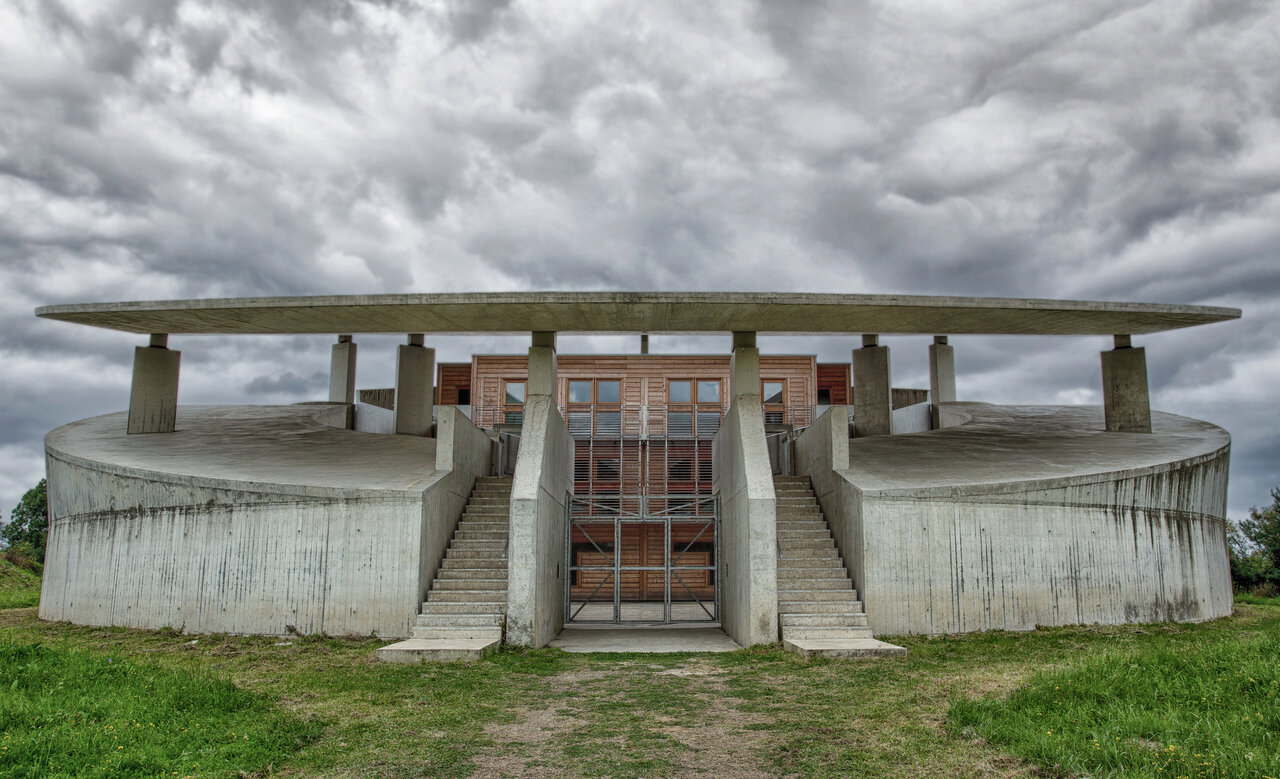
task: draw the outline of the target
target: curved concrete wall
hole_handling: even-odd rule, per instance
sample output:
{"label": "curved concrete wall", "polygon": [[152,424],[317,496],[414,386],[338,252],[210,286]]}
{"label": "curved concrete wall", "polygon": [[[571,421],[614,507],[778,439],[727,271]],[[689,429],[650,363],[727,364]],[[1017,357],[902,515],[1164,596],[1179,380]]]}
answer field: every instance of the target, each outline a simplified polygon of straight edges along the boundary
{"label": "curved concrete wall", "polygon": [[[305,469],[294,469],[283,482],[264,472],[258,480],[194,475],[192,465],[176,455],[167,461],[163,446],[197,442],[235,411],[179,409],[191,429],[174,433],[125,437],[122,414],[84,421],[54,431],[45,439],[51,521],[39,617],[85,624],[258,634],[311,633],[407,636],[475,479],[489,470],[489,439],[460,414],[443,413],[439,440],[378,437],[325,427],[324,410],[246,408],[249,440],[255,423],[277,425],[263,435],[315,468],[308,484]],[[385,444],[400,448],[409,458],[394,480],[377,473],[381,464],[363,463],[376,487],[360,487],[361,447]],[[236,441],[209,442],[211,458],[234,460]],[[156,464],[171,461],[169,470]]]}
{"label": "curved concrete wall", "polygon": [[[916,460],[931,449],[928,438],[962,430],[975,418],[985,429],[951,441],[954,456],[990,456],[978,448],[985,433],[1000,447],[995,411],[973,406],[952,419],[961,426],[907,437],[915,441],[879,441],[862,453],[824,418],[796,441],[799,472],[809,473],[866,608],[870,624],[878,634],[949,633],[993,629],[1027,630],[1037,625],[1203,620],[1231,614],[1232,600],[1224,526],[1229,439],[1224,431],[1205,423],[1158,414],[1156,434],[1104,434],[1108,445],[1128,448],[1133,467],[1121,467],[1126,450],[1099,450],[1092,472],[1085,461],[1089,439],[1063,438],[1062,453],[1047,445],[1033,468],[1018,461],[1018,414],[1005,418],[1009,462],[989,463],[1003,477],[964,482],[939,472],[939,483],[889,484],[857,465],[859,457],[884,456],[896,445]],[[1042,427],[1023,436],[1043,435],[1053,444],[1042,414],[1022,418]],[[944,452],[929,465],[944,470],[948,461]],[[1045,476],[1056,467],[1062,475]]]}

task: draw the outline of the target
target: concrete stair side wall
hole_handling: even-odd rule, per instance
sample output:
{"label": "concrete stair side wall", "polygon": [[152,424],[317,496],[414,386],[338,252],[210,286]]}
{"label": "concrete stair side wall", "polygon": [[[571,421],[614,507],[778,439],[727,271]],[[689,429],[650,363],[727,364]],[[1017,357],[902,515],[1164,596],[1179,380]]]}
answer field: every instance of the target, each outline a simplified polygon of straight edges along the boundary
{"label": "concrete stair side wall", "polygon": [[550,642],[563,628],[565,584],[566,502],[572,488],[573,441],[551,395],[530,395],[525,404],[521,438],[511,495],[507,625],[506,641],[513,645],[541,647]]}
{"label": "concrete stair side wall", "polygon": [[759,395],[743,395],[736,398],[724,419],[713,443],[713,485],[720,498],[721,522],[721,618],[723,629],[742,647],[779,641],[777,602],[777,538],[775,497],[764,426],[763,409]]}

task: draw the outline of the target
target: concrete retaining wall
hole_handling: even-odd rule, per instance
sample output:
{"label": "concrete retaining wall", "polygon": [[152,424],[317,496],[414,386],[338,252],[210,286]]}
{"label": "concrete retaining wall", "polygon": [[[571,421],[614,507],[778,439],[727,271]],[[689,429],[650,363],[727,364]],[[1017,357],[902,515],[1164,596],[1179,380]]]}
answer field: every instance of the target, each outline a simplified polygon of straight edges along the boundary
{"label": "concrete retaining wall", "polygon": [[[1052,479],[1016,480],[1016,468],[1004,482],[907,489],[862,489],[840,464],[849,462],[849,443],[825,416],[796,440],[797,472],[810,474],[821,504],[863,600],[871,626],[878,634],[949,633],[994,629],[1026,630],[1038,625],[1202,620],[1230,614],[1232,603],[1224,524],[1229,446],[1220,445],[1224,435],[1204,435],[1211,448],[1167,463]],[[965,424],[970,416],[954,413],[951,422]]]}
{"label": "concrete retaining wall", "polygon": [[526,401],[510,506],[510,532],[508,562],[508,601],[506,642],[515,645],[543,647],[563,628],[565,588],[563,564],[566,557],[566,500],[572,489],[573,441],[550,395],[531,395]]}
{"label": "concrete retaining wall", "polygon": [[720,495],[721,517],[720,573],[721,579],[721,618],[723,629],[742,646],[778,642],[776,502],[764,428],[763,409],[758,395],[744,395],[737,398],[727,413],[713,442],[714,489]]}
{"label": "concrete retaining wall", "polygon": [[[437,463],[424,462],[420,483],[408,490],[364,489],[238,481],[135,468],[76,455],[73,436],[51,433],[46,443],[51,523],[40,607],[40,618],[87,624],[254,634],[313,633],[406,636],[476,477],[488,472],[490,442],[479,429],[451,414],[437,445]],[[299,424],[298,433],[303,440],[316,428]],[[308,457],[307,443],[299,443],[298,457]],[[340,436],[361,434],[334,430]]]}

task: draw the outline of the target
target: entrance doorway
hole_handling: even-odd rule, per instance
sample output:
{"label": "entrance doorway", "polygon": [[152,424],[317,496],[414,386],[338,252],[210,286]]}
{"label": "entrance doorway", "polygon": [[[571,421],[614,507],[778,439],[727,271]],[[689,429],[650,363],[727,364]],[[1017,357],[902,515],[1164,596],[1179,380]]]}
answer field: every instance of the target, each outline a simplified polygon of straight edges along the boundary
{"label": "entrance doorway", "polygon": [[568,537],[567,623],[660,624],[719,622],[718,546],[719,534],[718,498],[713,495],[640,495],[606,497],[593,494],[570,499]]}

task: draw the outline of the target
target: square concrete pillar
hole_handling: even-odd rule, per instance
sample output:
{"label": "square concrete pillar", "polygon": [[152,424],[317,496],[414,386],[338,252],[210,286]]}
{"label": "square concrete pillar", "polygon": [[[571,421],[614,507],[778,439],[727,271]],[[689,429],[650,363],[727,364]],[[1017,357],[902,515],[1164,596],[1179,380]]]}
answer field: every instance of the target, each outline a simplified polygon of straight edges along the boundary
{"label": "square concrete pillar", "polygon": [[167,349],[167,335],[152,335],[150,347],[136,347],[127,428],[127,434],[161,433],[175,431],[180,358],[181,352]]}
{"label": "square concrete pillar", "polygon": [[852,368],[854,388],[854,419],[855,435],[864,437],[890,435],[892,431],[892,418],[889,347],[878,345],[878,335],[863,335],[863,348],[853,350]]}
{"label": "square concrete pillar", "polygon": [[338,341],[332,348],[329,402],[353,404],[355,399],[356,364],[357,346],[350,335],[340,335]]}
{"label": "square concrete pillar", "polygon": [[1151,433],[1151,423],[1148,384],[1144,347],[1131,348],[1128,336],[1116,336],[1116,349],[1101,352],[1101,357],[1105,426],[1107,431],[1120,432]]}
{"label": "square concrete pillar", "polygon": [[526,396],[540,395],[555,396],[557,375],[556,336],[555,332],[540,331],[532,333],[532,342],[528,357],[528,376],[526,388]]}
{"label": "square concrete pillar", "polygon": [[398,348],[397,358],[394,412],[396,434],[422,436],[428,436],[431,430],[434,393],[435,350],[423,347],[423,335],[413,333],[409,338],[409,343]]}
{"label": "square concrete pillar", "polygon": [[940,420],[939,405],[956,401],[954,350],[948,343],[948,336],[935,336],[934,341],[929,348],[930,386],[930,394],[932,421],[932,429],[941,428]]}
{"label": "square concrete pillar", "polygon": [[755,332],[733,332],[733,348],[731,360],[729,396],[731,402],[737,398],[745,395],[759,396],[761,391],[760,380],[760,361]]}

